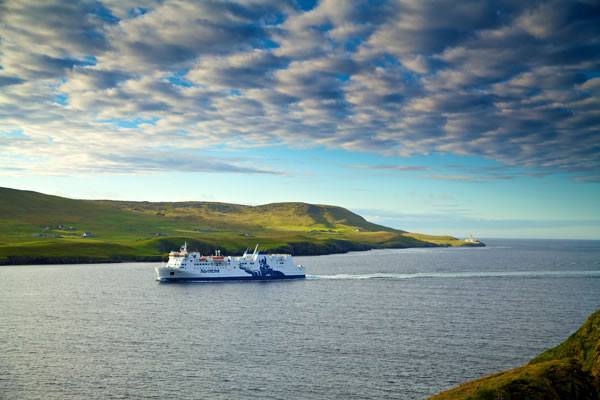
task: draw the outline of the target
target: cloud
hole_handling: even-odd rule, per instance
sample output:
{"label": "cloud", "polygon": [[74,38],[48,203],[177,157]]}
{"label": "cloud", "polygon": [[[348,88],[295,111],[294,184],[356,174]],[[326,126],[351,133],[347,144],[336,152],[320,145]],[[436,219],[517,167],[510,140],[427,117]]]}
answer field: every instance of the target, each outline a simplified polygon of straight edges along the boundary
{"label": "cloud", "polygon": [[[578,181],[588,182],[600,169],[600,23],[600,6],[593,2],[502,1],[426,2],[409,0],[370,2],[322,1],[306,12],[293,1],[255,0],[243,2],[229,1],[60,1],[38,2],[25,0],[2,2],[0,69],[0,132],[19,130],[31,139],[31,147],[23,152],[18,137],[3,137],[3,154],[20,155],[34,161],[20,164],[24,170],[36,170],[43,160],[70,159],[70,164],[55,161],[52,170],[87,169],[88,159],[109,165],[97,155],[121,149],[111,162],[112,171],[155,156],[152,149],[177,147],[193,153],[217,146],[229,148],[278,144],[293,147],[323,146],[357,152],[375,152],[390,156],[443,153],[490,158],[503,165],[533,170],[523,173],[537,176],[558,171],[585,174]],[[511,174],[462,173],[428,176],[432,179],[449,179],[480,182],[512,178]],[[271,171],[269,167],[238,166],[241,170]],[[70,157],[74,150],[82,157]]]}
{"label": "cloud", "polygon": [[571,228],[576,234],[570,239],[586,239],[590,237],[597,237],[600,224],[599,219],[546,219],[484,218],[476,218],[469,216],[471,210],[438,210],[438,213],[399,213],[394,211],[378,209],[352,209],[370,222],[414,232],[444,235],[453,235],[458,238],[466,238],[471,234],[477,238],[496,237],[509,237],[514,238],[514,231],[517,230],[524,236],[540,238],[564,238],[564,228]]}
{"label": "cloud", "polygon": [[586,176],[582,176],[574,177],[573,180],[574,182],[583,183],[600,183],[600,175],[590,175]]}
{"label": "cloud", "polygon": [[408,171],[427,171],[431,169],[426,167],[421,166],[401,165],[351,165],[344,168],[365,169],[385,170]]}
{"label": "cloud", "polygon": [[2,40],[2,52],[0,52],[0,64],[5,72],[24,78],[40,79],[59,78],[75,66],[90,62],[86,57],[106,51],[110,46],[105,35],[107,28],[115,22],[108,11],[95,2],[89,1],[74,2],[60,1],[50,1],[40,2],[28,0],[3,2],[0,17],[0,36]]}
{"label": "cloud", "polygon": [[132,76],[126,73],[119,71],[110,71],[100,70],[94,67],[81,67],[79,66],[72,69],[66,76],[67,82],[61,86],[61,90],[66,93],[79,92],[92,92],[100,90],[104,90],[116,87],[120,83],[132,78]]}
{"label": "cloud", "polygon": [[474,183],[478,183],[493,180],[509,180],[514,178],[514,176],[508,175],[489,175],[485,176],[469,175],[458,175],[436,174],[423,176],[428,179],[440,180],[461,181],[468,181]]}
{"label": "cloud", "polygon": [[288,58],[275,56],[272,52],[262,49],[253,49],[253,50],[224,57],[213,58],[199,61],[196,65],[186,76],[190,81],[195,83],[228,89],[237,89],[260,88],[270,87],[275,83],[274,72],[279,69],[285,68],[290,61]]}
{"label": "cloud", "polygon": [[12,76],[0,76],[0,87],[3,86],[7,86],[11,85],[20,84],[24,82],[24,80],[20,78]]}
{"label": "cloud", "polygon": [[176,70],[193,66],[199,58],[231,54],[237,51],[244,51],[263,46],[268,38],[268,30],[266,23],[287,8],[283,1],[280,6],[266,2],[251,2],[244,4],[232,2],[193,2],[174,1],[163,3],[146,13],[132,18],[124,19],[107,31],[107,37],[111,44],[112,50],[99,57],[98,62],[108,68],[147,73],[157,69],[163,71]]}
{"label": "cloud", "polygon": [[286,172],[277,169],[253,166],[254,161],[241,157],[219,157],[213,156],[206,152],[193,152],[189,150],[175,149],[157,150],[140,146],[135,138],[130,138],[131,147],[127,149],[116,149],[110,150],[110,141],[81,146],[79,151],[73,146],[68,143],[59,143],[56,147],[64,147],[59,157],[51,151],[31,153],[26,148],[48,144],[48,140],[42,140],[18,136],[4,149],[11,150],[6,154],[0,150],[0,170],[4,170],[5,174],[24,173],[33,173],[39,175],[63,175],[67,170],[69,175],[87,175],[92,174],[119,175],[123,174],[130,175],[145,174],[165,172],[183,172],[187,173],[200,172],[281,175]]}
{"label": "cloud", "polygon": [[240,159],[208,156],[204,154],[183,153],[178,151],[155,151],[143,150],[135,154],[99,153],[94,154],[94,160],[98,165],[90,165],[87,171],[100,171],[104,173],[122,173],[123,164],[129,166],[128,173],[146,173],[172,171],[179,172],[239,173],[248,174],[258,174],[281,175],[280,171],[256,168],[249,165]]}

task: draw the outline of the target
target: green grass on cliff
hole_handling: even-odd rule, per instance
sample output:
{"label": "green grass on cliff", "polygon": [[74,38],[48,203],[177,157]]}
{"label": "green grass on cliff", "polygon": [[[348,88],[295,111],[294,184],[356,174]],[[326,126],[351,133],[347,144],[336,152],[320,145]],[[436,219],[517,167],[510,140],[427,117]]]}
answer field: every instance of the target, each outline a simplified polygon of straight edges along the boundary
{"label": "green grass on cliff", "polygon": [[[391,248],[438,246],[458,246],[466,243],[451,237],[414,234],[371,223],[360,216],[340,207],[299,203],[279,203],[256,206],[208,202],[139,202],[96,200],[75,200],[28,191],[0,188],[0,264],[18,264],[22,263],[139,260],[159,259],[186,241],[190,242],[191,248],[211,252],[218,248],[228,254],[239,254],[258,243],[267,250],[291,252],[296,255],[333,253],[384,247]],[[95,237],[81,238],[83,232],[91,232]],[[46,237],[31,236],[42,232]],[[73,229],[61,229],[57,226],[73,227]],[[48,237],[59,234],[60,238]]]}
{"label": "green grass on cliff", "polygon": [[592,314],[581,328],[560,345],[543,353],[524,366],[516,369],[491,375],[462,385],[433,397],[432,399],[441,400],[471,399],[476,400],[500,399],[504,400],[521,399],[600,399],[600,309]]}

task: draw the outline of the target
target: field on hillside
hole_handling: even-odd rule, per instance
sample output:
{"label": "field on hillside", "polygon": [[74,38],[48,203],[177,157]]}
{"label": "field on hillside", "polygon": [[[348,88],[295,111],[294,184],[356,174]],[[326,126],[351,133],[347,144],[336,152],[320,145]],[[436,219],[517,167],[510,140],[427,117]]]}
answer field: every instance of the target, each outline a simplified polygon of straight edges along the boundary
{"label": "field on hillside", "polygon": [[75,200],[33,192],[0,188],[0,263],[9,264],[56,262],[98,262],[132,260],[159,260],[188,240],[190,248],[211,254],[216,248],[227,254],[240,254],[247,248],[259,244],[264,250],[289,252],[295,255],[322,254],[391,247],[460,246],[467,243],[448,236],[433,236],[410,233],[371,223],[341,207],[300,203],[279,203],[253,207],[233,204],[201,202],[160,203],[95,200]]}

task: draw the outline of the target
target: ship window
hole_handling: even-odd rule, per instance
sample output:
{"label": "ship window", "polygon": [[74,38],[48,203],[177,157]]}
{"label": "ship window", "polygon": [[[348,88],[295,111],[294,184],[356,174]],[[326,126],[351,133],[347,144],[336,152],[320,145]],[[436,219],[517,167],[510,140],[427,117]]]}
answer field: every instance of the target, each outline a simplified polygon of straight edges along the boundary
{"label": "ship window", "polygon": [[173,276],[174,274],[173,270],[172,272],[171,270],[170,275]]}

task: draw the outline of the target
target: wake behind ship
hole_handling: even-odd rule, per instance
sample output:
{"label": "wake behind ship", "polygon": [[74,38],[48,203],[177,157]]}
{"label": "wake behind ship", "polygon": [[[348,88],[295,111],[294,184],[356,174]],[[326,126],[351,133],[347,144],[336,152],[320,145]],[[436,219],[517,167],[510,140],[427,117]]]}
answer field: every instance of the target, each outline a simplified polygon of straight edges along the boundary
{"label": "wake behind ship", "polygon": [[235,280],[262,280],[285,279],[300,279],[306,277],[305,268],[300,265],[294,265],[291,254],[266,254],[258,251],[258,244],[252,253],[247,251],[240,257],[221,256],[218,250],[214,256],[204,256],[197,252],[187,252],[187,241],[178,252],[173,251],[169,253],[169,259],[166,265],[155,268],[158,281],[212,281]]}

